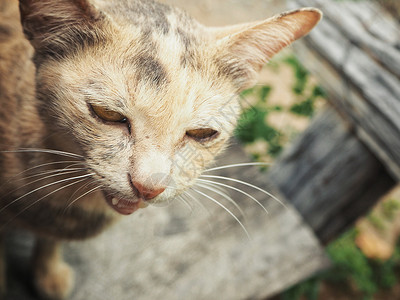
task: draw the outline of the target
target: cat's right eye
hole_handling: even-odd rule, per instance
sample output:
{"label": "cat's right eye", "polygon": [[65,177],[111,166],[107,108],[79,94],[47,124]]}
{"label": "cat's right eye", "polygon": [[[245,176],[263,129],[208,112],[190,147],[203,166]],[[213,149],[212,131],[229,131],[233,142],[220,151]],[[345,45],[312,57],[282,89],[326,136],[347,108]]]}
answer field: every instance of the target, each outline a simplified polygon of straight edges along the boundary
{"label": "cat's right eye", "polygon": [[209,140],[217,136],[218,135],[218,131],[215,130],[210,128],[199,128],[201,129],[197,129],[187,130],[185,135],[199,142],[204,142]]}
{"label": "cat's right eye", "polygon": [[114,122],[125,123],[127,120],[127,118],[121,114],[117,112],[108,109],[108,108],[91,104],[90,106],[94,113],[101,119],[107,122]]}

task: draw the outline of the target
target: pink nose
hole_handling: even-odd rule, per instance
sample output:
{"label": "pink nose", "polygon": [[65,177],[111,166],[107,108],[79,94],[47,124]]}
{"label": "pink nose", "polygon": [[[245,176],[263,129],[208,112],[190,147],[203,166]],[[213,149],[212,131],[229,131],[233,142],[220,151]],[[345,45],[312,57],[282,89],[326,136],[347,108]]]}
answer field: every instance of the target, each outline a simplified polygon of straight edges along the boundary
{"label": "pink nose", "polygon": [[133,186],[136,188],[139,197],[143,197],[146,200],[150,200],[154,198],[160,194],[165,190],[165,187],[157,188],[150,188],[146,187],[141,184],[137,182],[132,181]]}

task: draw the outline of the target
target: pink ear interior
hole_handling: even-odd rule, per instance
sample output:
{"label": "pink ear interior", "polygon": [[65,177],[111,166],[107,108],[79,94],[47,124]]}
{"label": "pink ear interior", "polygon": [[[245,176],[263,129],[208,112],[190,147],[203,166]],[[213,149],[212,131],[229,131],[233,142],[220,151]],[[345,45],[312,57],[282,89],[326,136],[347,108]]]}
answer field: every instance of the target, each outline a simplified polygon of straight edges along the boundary
{"label": "pink ear interior", "polygon": [[[236,60],[236,64],[231,64],[236,70],[241,69],[246,78],[242,78],[240,85],[242,89],[254,83],[256,74],[269,59],[285,47],[305,35],[318,23],[323,14],[318,10],[313,8],[306,8],[298,10],[284,13],[264,21],[226,27],[224,33],[224,28],[216,29],[212,29],[212,33],[217,37],[222,37],[218,41],[219,56],[225,60],[231,62]],[[243,72],[246,68],[247,72]]]}

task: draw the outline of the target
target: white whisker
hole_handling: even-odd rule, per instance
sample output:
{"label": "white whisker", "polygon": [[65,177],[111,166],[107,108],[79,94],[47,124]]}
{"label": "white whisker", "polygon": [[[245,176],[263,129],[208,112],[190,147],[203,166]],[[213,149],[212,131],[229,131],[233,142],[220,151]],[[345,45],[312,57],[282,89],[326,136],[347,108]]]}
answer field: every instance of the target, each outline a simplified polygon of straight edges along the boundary
{"label": "white whisker", "polygon": [[197,183],[196,186],[206,189],[207,189],[221,196],[227,200],[229,202],[235,206],[238,211],[239,211],[242,216],[246,216],[245,215],[243,211],[237,203],[230,197],[226,194],[218,190],[217,189],[207,185],[206,183],[200,184],[201,183]]}
{"label": "white whisker", "polygon": [[251,199],[255,202],[261,207],[262,207],[264,211],[268,214],[269,213],[268,211],[262,203],[253,196],[244,191],[241,190],[235,187],[230,186],[222,183],[209,180],[199,179],[201,178],[197,179],[197,180],[202,182],[217,185],[222,186],[236,191],[243,194]]}
{"label": "white whisker", "polygon": [[192,190],[202,195],[210,200],[222,208],[230,215],[235,219],[242,228],[246,234],[249,240],[250,239],[251,241],[251,238],[248,232],[243,224],[238,218],[235,214],[232,213],[229,209],[219,202],[210,196],[196,189],[192,188]]}
{"label": "white whisker", "polygon": [[193,208],[190,204],[183,196],[184,195],[180,195],[176,198],[179,200],[187,207],[190,213],[191,216],[193,213]]}
{"label": "white whisker", "polygon": [[53,185],[69,181],[82,178],[89,177],[93,175],[95,175],[95,173],[91,173],[87,174],[70,178],[68,178],[56,181],[57,182],[50,183],[43,186],[37,188],[23,195],[12,201],[0,209],[0,212],[4,211],[6,209],[10,206],[17,202],[21,199],[40,190]]}
{"label": "white whisker", "polygon": [[[95,186],[97,187],[93,188],[90,190],[81,195],[68,204],[64,210],[64,214],[66,210],[80,199],[99,189],[102,187],[100,186]],[[91,183],[93,183],[92,181]]]}
{"label": "white whisker", "polygon": [[17,150],[8,150],[2,151],[0,152],[9,153],[27,153],[31,152],[44,153],[53,154],[67,157],[83,159],[84,157],[80,155],[73,153],[62,151],[49,149],[31,148],[21,148]]}
{"label": "white whisker", "polygon": [[59,191],[68,187],[86,180],[86,178],[70,183],[55,190],[36,200],[30,204],[14,216],[13,219],[6,223],[4,226],[6,226],[13,220],[23,213],[36,204],[45,198]]}
{"label": "white whisker", "polygon": [[[213,189],[214,188],[218,190],[223,193],[228,194],[228,192],[225,188],[221,186],[213,185]],[[212,183],[211,185],[212,181],[208,181],[210,182],[210,186],[212,185]],[[205,183],[204,180],[203,183]]]}
{"label": "white whisker", "polygon": [[51,162],[40,164],[36,166],[34,166],[23,171],[17,174],[11,178],[10,177],[9,181],[13,178],[17,177],[23,174],[33,170],[39,168],[52,165],[58,164],[71,163],[82,164],[81,162],[77,161],[57,161],[55,162]]}
{"label": "white whisker", "polygon": [[250,187],[262,192],[275,200],[282,205],[282,206],[286,208],[286,205],[281,201],[270,193],[266,191],[259,187],[244,181],[232,178],[222,176],[212,175],[201,175],[200,177],[208,178],[212,178],[230,181],[236,182]]}
{"label": "white whisker", "polygon": [[[183,195],[185,195],[187,196],[199,205],[208,215],[209,216],[211,216],[212,215],[210,211],[205,207],[203,203],[202,203],[191,194],[190,194],[188,190],[186,190]],[[213,228],[210,221],[210,218],[207,218],[207,224],[211,233],[213,234]]]}
{"label": "white whisker", "polygon": [[[63,169],[52,172],[51,171],[52,174],[32,181],[19,186],[15,189],[2,196],[4,196],[12,194],[17,191],[25,187],[44,180],[47,179],[54,177],[75,173],[86,170],[87,169],[81,168],[77,168],[79,169],[74,169],[62,171]],[[22,179],[28,179],[39,176],[36,174]],[[45,175],[50,173],[45,172],[47,173],[41,174],[38,175],[40,176]]]}
{"label": "white whisker", "polygon": [[187,196],[195,202],[204,210],[209,214],[207,215],[211,215],[210,211],[195,197],[191,194],[190,194],[188,190],[186,190],[183,195],[186,195]]}
{"label": "white whisker", "polygon": [[169,189],[176,190],[179,188],[173,186],[167,185],[165,189]]}
{"label": "white whisker", "polygon": [[237,167],[248,166],[270,166],[271,164],[272,163],[256,162],[251,162],[247,163],[240,163],[228,165],[221,166],[208,169],[207,169],[203,172],[208,172],[218,170],[229,168]]}
{"label": "white whisker", "polygon": [[95,181],[97,180],[93,179],[92,180],[85,184],[80,187],[76,190],[75,191],[70,197],[67,202],[68,202],[72,199],[73,199],[76,194],[81,190],[84,189],[93,183],[97,182]]}
{"label": "white whisker", "polygon": [[[45,176],[43,177],[39,178],[26,184],[22,186],[20,186],[20,188],[24,186],[32,184],[36,182],[40,181],[53,177],[65,175],[73,173],[75,173],[86,170],[86,168],[72,168],[70,169],[61,169],[45,171],[40,173],[36,174],[23,178],[24,180],[33,178],[37,177],[42,176]],[[43,175],[48,175],[46,176]]]}

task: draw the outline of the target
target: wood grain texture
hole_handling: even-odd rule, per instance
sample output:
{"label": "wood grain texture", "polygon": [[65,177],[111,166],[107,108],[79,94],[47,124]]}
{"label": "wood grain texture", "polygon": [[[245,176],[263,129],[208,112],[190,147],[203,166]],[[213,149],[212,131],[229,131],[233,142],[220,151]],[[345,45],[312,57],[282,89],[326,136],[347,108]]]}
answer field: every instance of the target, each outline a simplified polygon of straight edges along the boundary
{"label": "wood grain texture", "polygon": [[[267,207],[270,214],[266,214],[260,206],[242,194],[230,193],[244,211],[245,218],[231,205],[219,197],[222,203],[227,206],[243,221],[251,236],[250,241],[240,226],[230,215],[204,197],[195,196],[208,210],[203,209],[191,201],[194,208],[192,213],[185,205],[176,201],[169,207],[161,208],[149,207],[134,214],[93,240],[68,244],[65,248],[66,257],[76,271],[77,286],[71,298],[77,300],[183,299],[263,299],[309,276],[327,265],[327,261],[317,239],[290,205],[285,208],[275,200],[256,190],[244,188],[245,191],[252,194]],[[19,279],[13,282],[14,289],[7,300],[32,300],[27,288],[21,296],[21,280],[27,272],[28,251],[31,247],[31,238],[25,235],[9,239],[9,252],[12,274]],[[257,167],[225,169],[218,174],[248,181],[276,194],[266,180],[266,174],[259,171]],[[234,146],[223,157],[220,164],[242,162],[246,160],[241,148]],[[243,188],[240,184],[233,184],[238,188]]]}
{"label": "wood grain texture", "polygon": [[320,240],[325,243],[336,237],[358,218],[366,213],[377,200],[381,196],[394,186],[395,182],[387,172],[385,168],[369,149],[352,133],[334,109],[330,108],[317,116],[309,127],[291,146],[287,148],[277,162],[271,169],[268,174],[269,181],[275,184],[281,192],[297,209],[304,219],[313,229]]}
{"label": "wood grain texture", "polygon": [[384,164],[394,178],[400,180],[400,41],[400,27],[399,23],[383,12],[381,8],[372,2],[325,1],[317,0],[305,1],[304,0],[290,1],[292,8],[305,5],[319,7],[324,13],[324,19],[311,33],[308,37],[296,43],[296,50],[302,63],[317,76],[328,93],[330,102],[352,123],[358,136]]}

